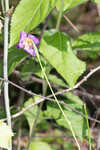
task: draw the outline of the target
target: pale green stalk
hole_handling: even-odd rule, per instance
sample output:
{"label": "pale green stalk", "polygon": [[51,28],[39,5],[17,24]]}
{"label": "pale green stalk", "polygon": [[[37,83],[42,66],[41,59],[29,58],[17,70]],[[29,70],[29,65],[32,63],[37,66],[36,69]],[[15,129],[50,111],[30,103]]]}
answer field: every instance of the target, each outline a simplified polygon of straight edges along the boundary
{"label": "pale green stalk", "polygon": [[88,131],[89,143],[89,150],[92,150],[91,137],[89,125],[88,118],[87,110],[86,109],[86,105],[84,103],[84,107],[86,120]]}
{"label": "pale green stalk", "polygon": [[4,9],[5,11],[4,4],[4,0],[1,0],[2,11],[4,15]]}
{"label": "pale green stalk", "polygon": [[59,103],[59,102],[56,97],[54,92],[51,86],[46,74],[41,62],[39,54],[37,48],[34,43],[33,41],[33,46],[35,50],[36,54],[37,57],[41,68],[45,78],[49,87],[51,91],[53,96],[54,96],[54,98],[62,113],[67,123],[68,124],[74,138],[78,148],[80,150],[80,146],[78,142],[73,129],[71,123],[65,114],[60,104]]}
{"label": "pale green stalk", "polygon": [[[11,127],[11,120],[10,111],[9,102],[8,87],[8,81],[7,83],[8,77],[8,66],[7,68],[8,64],[8,32],[9,20],[9,16],[5,16],[4,25],[4,57],[3,70],[4,80],[5,78],[4,87],[4,94],[5,104],[7,117],[7,121],[9,126]],[[9,1],[7,0],[5,0],[6,12],[9,10]]]}
{"label": "pale green stalk", "polygon": [[64,0],[60,0],[60,9],[58,17],[56,26],[56,30],[59,31],[59,28],[62,15],[63,10]]}
{"label": "pale green stalk", "polygon": [[[4,85],[4,94],[5,106],[7,118],[7,122],[10,127],[11,127],[11,120],[10,109],[9,102],[8,87],[8,81],[7,83],[8,77],[8,34],[9,20],[9,16],[5,15],[7,14],[5,13],[4,26],[4,57],[3,61],[4,59],[3,66],[3,75],[5,80]],[[5,0],[5,12],[6,12],[9,11],[9,0]],[[12,150],[12,145],[10,142],[9,150]]]}

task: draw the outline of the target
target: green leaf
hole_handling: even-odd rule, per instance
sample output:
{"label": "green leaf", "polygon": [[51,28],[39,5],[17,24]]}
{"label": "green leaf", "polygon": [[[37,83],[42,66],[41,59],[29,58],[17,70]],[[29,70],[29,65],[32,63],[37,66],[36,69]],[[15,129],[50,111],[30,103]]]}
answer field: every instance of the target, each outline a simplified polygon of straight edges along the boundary
{"label": "green leaf", "polygon": [[29,32],[30,31],[43,21],[48,15],[50,12],[55,6],[56,0],[21,0],[19,4],[16,8],[14,13],[13,14],[11,21],[10,39],[10,41],[9,47],[11,47],[17,43],[20,35],[20,33],[23,29],[25,32]]}
{"label": "green leaf", "polygon": [[[24,64],[23,65],[22,67],[21,65],[21,74],[23,78],[21,79],[24,80],[24,81],[29,79],[30,75],[34,74],[35,75],[39,77],[40,78],[44,78],[44,76],[39,63],[38,64],[38,59],[37,61],[36,56],[34,60],[33,60],[32,56],[30,59],[26,60]],[[42,57],[41,56],[41,61],[45,70],[46,74],[50,74],[49,73],[51,69],[51,66],[47,64],[49,63]]]}
{"label": "green leaf", "polygon": [[35,141],[31,143],[29,150],[51,150],[50,146],[46,143],[44,142],[39,141]]}
{"label": "green leaf", "polygon": [[72,51],[69,43],[70,39],[69,38],[66,34],[58,32],[52,31],[51,30],[48,32],[46,32],[41,42],[39,51],[42,53],[42,54],[49,62],[59,73],[62,77],[66,80],[70,87],[73,87],[77,80],[84,71],[85,71],[86,67],[85,63],[80,60],[74,55]]}
{"label": "green leaf", "polygon": [[50,74],[49,73],[48,78],[50,81],[52,83],[59,86],[67,87],[67,86],[62,79],[59,78],[55,75]]}
{"label": "green leaf", "polygon": [[64,94],[67,98],[69,101],[67,101],[67,105],[68,104],[73,108],[79,109],[83,109],[83,103],[81,99],[77,96],[71,93],[72,92],[68,92]]}
{"label": "green leaf", "polygon": [[[86,2],[88,0],[63,0],[64,2],[64,6],[63,4],[64,8],[63,6],[63,11],[67,10],[67,11],[74,7],[75,7],[80,4]],[[61,6],[60,1],[62,0],[58,0],[56,4],[57,9],[60,11],[60,6],[61,8],[60,4]]]}
{"label": "green leaf", "polygon": [[10,75],[15,68],[17,66],[29,55],[23,50],[22,49],[20,50],[16,48],[13,48],[9,50],[8,55],[8,72]]}
{"label": "green leaf", "polygon": [[[32,129],[36,115],[38,107],[36,104],[35,106],[30,109],[24,113],[25,116],[28,122],[30,129],[30,135],[32,131]],[[25,102],[24,105],[25,108],[29,105],[33,103],[35,101],[31,98]]]}
{"label": "green leaf", "polygon": [[[22,61],[26,58],[27,54],[24,50],[19,50],[16,48],[11,48],[10,50],[9,48],[8,57],[8,74],[10,75],[15,68],[16,66],[17,68],[18,64],[22,63],[20,62]],[[3,60],[1,60],[0,63],[0,75],[2,75],[3,65]]]}
{"label": "green leaf", "polygon": [[[33,125],[35,120],[35,118],[37,114],[38,110],[38,106],[36,104],[35,106],[25,112],[24,114],[28,122],[30,129],[30,133],[31,135]],[[34,97],[34,99],[33,98],[28,99],[24,104],[25,109],[26,107],[34,102],[34,100],[37,101],[40,100],[40,97]],[[38,124],[41,120],[42,118],[43,117],[42,112],[40,112],[38,120]]]}
{"label": "green leaf", "polygon": [[[83,108],[82,102],[80,98],[79,100],[79,97],[76,96],[71,93],[68,93],[64,95],[67,96],[67,100],[66,98],[64,101],[67,105],[68,103],[70,107],[68,107],[64,105],[62,105],[63,110],[67,118],[70,120],[72,127],[73,128],[76,135],[77,136],[82,140],[83,139],[86,137],[87,133],[86,120],[80,115],[73,111],[72,110],[72,109],[76,109],[78,111],[82,113],[84,113]],[[70,129],[70,128],[65,119],[61,113],[61,112],[58,107],[56,103],[54,103],[48,102],[47,109],[45,112],[45,116],[46,114],[49,118],[50,117],[54,118],[59,125],[64,127]]]}
{"label": "green leaf", "polygon": [[10,127],[7,125],[5,125],[7,124],[1,121],[0,122],[0,147],[2,148],[9,149],[10,145],[10,141],[12,136],[13,136],[13,134]]}
{"label": "green leaf", "polygon": [[[32,58],[32,56],[30,59],[26,60],[22,66],[20,67],[21,73],[21,79],[24,81],[34,82],[31,80],[30,81],[30,76],[37,73],[37,74],[41,72],[41,69],[39,64],[34,60]],[[42,74],[43,73],[41,73],[41,74]]]}
{"label": "green leaf", "polygon": [[98,32],[91,32],[83,35],[74,40],[72,44],[73,50],[83,50],[95,52],[99,52],[100,50],[100,31],[96,31]]}
{"label": "green leaf", "polygon": [[100,0],[93,0],[93,2],[97,3],[99,6],[100,8]]}

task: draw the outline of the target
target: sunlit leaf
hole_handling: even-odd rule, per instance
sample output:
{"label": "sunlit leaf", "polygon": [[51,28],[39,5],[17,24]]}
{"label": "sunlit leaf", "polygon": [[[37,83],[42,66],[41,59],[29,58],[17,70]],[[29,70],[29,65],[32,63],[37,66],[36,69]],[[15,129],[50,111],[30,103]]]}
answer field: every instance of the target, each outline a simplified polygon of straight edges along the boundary
{"label": "sunlit leaf", "polygon": [[[64,5],[63,10],[63,11],[68,10],[69,10],[74,7],[78,5],[87,1],[88,0],[63,0]],[[61,5],[60,1],[63,2],[60,0],[58,0],[56,4],[57,9],[60,10],[61,9]]]}
{"label": "sunlit leaf", "polygon": [[100,9],[100,0],[93,0],[94,2],[98,4],[98,5]]}
{"label": "sunlit leaf", "polygon": [[[32,131],[32,129],[36,115],[38,107],[37,105],[33,107],[24,113],[25,117],[26,116],[30,129],[30,135]],[[24,106],[25,108],[29,105],[35,101],[31,98],[29,100],[25,102]]]}
{"label": "sunlit leaf", "polygon": [[[37,114],[38,112],[38,107],[36,104],[35,106],[26,111],[24,114],[27,119],[30,129],[30,133],[31,135],[33,125]],[[32,98],[31,98],[25,102],[24,105],[25,108],[29,105],[33,103],[34,101],[34,99]],[[39,115],[38,121],[39,123],[41,116],[42,118],[42,116],[41,112]],[[37,101],[41,99],[39,97],[35,97],[35,100],[37,100]]]}
{"label": "sunlit leaf", "polygon": [[87,33],[83,35],[80,36],[74,40],[72,44],[73,50],[82,50],[94,52],[99,52],[100,50],[100,31],[96,31],[98,32],[93,32]]}
{"label": "sunlit leaf", "polygon": [[41,42],[39,51],[42,53],[42,54],[55,69],[56,67],[56,69],[61,76],[66,80],[70,87],[73,87],[77,80],[84,71],[85,71],[86,67],[85,63],[78,59],[73,53],[70,46],[69,41],[70,43],[70,39],[66,34],[58,32],[55,31],[55,30],[51,30],[48,32],[46,32]]}
{"label": "sunlit leaf", "polygon": [[[84,114],[83,105],[83,104],[80,98],[76,96],[71,93],[68,93],[64,95],[68,97],[67,98],[62,100],[66,103],[64,104],[69,104],[69,107],[65,105],[62,105],[63,110],[66,116],[69,120],[71,123],[73,129],[77,137],[78,136],[81,140],[84,139],[86,137],[87,133],[86,120],[79,114],[73,111],[74,110],[78,111],[76,112],[80,111],[79,112]],[[47,116],[52,118],[56,120],[56,121],[59,125],[64,127],[70,129],[70,128],[64,117],[61,112],[60,109],[59,109],[57,104],[53,102],[52,104],[52,102],[48,102],[47,109],[45,112],[45,113]]]}
{"label": "sunlit leaf", "polygon": [[0,122],[0,147],[3,148],[9,149],[11,137],[13,136],[13,134],[10,127],[5,123],[1,121]]}
{"label": "sunlit leaf", "polygon": [[29,150],[51,150],[50,146],[46,143],[44,142],[39,141],[35,141],[31,143]]}
{"label": "sunlit leaf", "polygon": [[16,8],[13,14],[11,21],[10,39],[10,43],[9,47],[11,47],[17,43],[20,35],[20,33],[23,29],[25,32],[29,32],[30,31],[43,21],[50,12],[55,6],[56,2],[56,0],[21,0],[17,7]]}

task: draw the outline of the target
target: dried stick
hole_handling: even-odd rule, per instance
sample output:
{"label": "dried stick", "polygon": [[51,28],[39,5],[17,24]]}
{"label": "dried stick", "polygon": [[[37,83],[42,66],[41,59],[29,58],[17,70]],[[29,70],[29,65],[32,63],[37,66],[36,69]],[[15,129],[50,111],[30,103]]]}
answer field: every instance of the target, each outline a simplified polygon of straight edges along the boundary
{"label": "dried stick", "polygon": [[[72,88],[66,89],[63,90],[55,93],[55,95],[60,95],[61,93],[61,95],[65,93],[65,92],[69,92],[75,90],[76,89],[82,84],[86,81],[87,81],[88,78],[93,75],[96,71],[100,70],[100,66],[97,67],[93,69],[80,81]],[[43,98],[43,96],[41,96],[28,90],[27,90],[24,88],[12,82],[13,81],[5,80],[4,78],[0,77],[0,80],[5,82],[5,81],[19,89],[30,95],[35,96],[39,96],[37,97]],[[53,96],[54,95],[50,95],[46,97],[44,98],[47,99]]]}
{"label": "dried stick", "polygon": [[[13,115],[12,116],[11,118],[13,119],[18,117],[22,115],[27,111],[36,105],[37,105],[45,101],[45,97],[44,99],[42,99],[29,105],[25,108],[24,108],[20,111],[17,113]],[[85,115],[82,113],[73,108],[68,104],[67,104],[63,101],[59,101],[59,103],[67,107],[76,113],[80,115],[85,118]],[[96,122],[100,124],[100,121],[91,117],[88,117],[89,120]],[[50,98],[48,100],[52,102],[55,102],[55,100]],[[3,118],[5,119],[0,119],[3,121],[7,120],[7,118]]]}
{"label": "dried stick", "polygon": [[[75,89],[76,89],[82,84],[86,81],[87,81],[88,78],[93,75],[96,71],[100,70],[100,66],[97,67],[93,69],[80,81],[72,88],[66,89],[59,92],[56,92],[55,95],[57,95],[62,94],[66,92],[73,91]],[[48,96],[51,97],[51,95]]]}
{"label": "dried stick", "polygon": [[70,21],[68,17],[64,15],[65,20],[67,21],[76,32],[80,33],[79,29]]}
{"label": "dried stick", "polygon": [[[26,111],[33,107],[33,106],[38,104],[42,102],[46,99],[49,100],[53,100],[53,101],[55,100],[51,99],[52,95],[46,96],[48,97],[41,96],[25,89],[22,87],[8,80],[5,82],[7,82],[20,89],[21,90],[22,90],[30,95],[35,96],[41,97],[42,99],[36,102],[31,104],[26,108],[23,109],[19,112],[13,115],[12,114],[12,118],[14,118],[18,117],[24,113]],[[97,71],[100,69],[100,66],[97,67],[89,72],[84,78],[80,81],[72,88],[66,89],[62,91],[58,92],[55,93],[55,95],[63,94],[63,93],[71,91],[77,88],[83,83],[86,81],[87,81],[87,79]],[[88,117],[90,120],[100,123],[100,121],[97,120],[90,117]],[[5,78],[4,80],[1,76],[0,79],[0,80],[5,81]],[[67,107],[71,107],[67,104],[66,103]],[[7,119],[3,119],[1,120],[5,120]],[[63,102],[59,102],[62,103],[63,105]],[[78,111],[77,113],[79,113]]]}

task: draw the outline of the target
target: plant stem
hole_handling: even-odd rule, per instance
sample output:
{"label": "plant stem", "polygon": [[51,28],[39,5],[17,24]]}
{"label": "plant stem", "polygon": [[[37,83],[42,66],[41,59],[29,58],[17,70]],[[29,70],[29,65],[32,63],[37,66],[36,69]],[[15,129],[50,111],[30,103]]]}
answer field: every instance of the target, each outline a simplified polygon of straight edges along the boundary
{"label": "plant stem", "polygon": [[36,53],[36,55],[37,57],[41,68],[46,81],[47,81],[47,83],[49,87],[56,102],[63,115],[65,119],[68,124],[71,131],[74,139],[77,145],[78,149],[79,150],[80,150],[80,146],[75,135],[72,125],[70,121],[65,114],[56,96],[51,86],[46,74],[41,62],[40,57],[36,46],[33,41],[33,46]]}
{"label": "plant stem", "polygon": [[58,32],[59,30],[59,28],[62,15],[63,7],[63,5],[64,1],[62,0],[60,0],[60,9],[57,22],[56,29]]}
{"label": "plant stem", "polygon": [[[5,19],[4,28],[4,58],[3,71],[4,79],[7,80],[8,80],[8,71],[6,70],[8,70],[7,66],[8,62],[7,63],[8,55],[8,29],[9,19],[6,15]],[[4,94],[5,104],[7,117],[7,121],[9,126],[11,127],[11,121],[10,110],[9,103],[8,88],[8,82],[5,81],[4,84]]]}
{"label": "plant stem", "polygon": [[[10,109],[9,102],[8,87],[8,81],[7,83],[8,77],[8,66],[7,68],[8,64],[8,34],[9,20],[9,16],[6,16],[5,14],[4,27],[4,57],[3,61],[4,59],[3,66],[3,75],[5,80],[4,85],[4,94],[5,106],[7,118],[7,122],[9,126],[10,128],[11,126],[11,120]],[[9,9],[9,0],[5,0],[5,7],[6,11],[5,9],[6,13]],[[9,150],[12,150],[12,145],[10,140],[10,143]]]}
{"label": "plant stem", "polygon": [[7,12],[9,9],[9,0],[5,0],[5,6]]}
{"label": "plant stem", "polygon": [[[4,25],[4,57],[3,70],[4,80],[5,78],[6,82],[4,82],[4,92],[5,104],[7,117],[7,121],[9,126],[11,127],[11,121],[10,110],[9,103],[8,88],[8,81],[7,83],[8,77],[8,34],[9,20],[9,16],[5,16]],[[9,0],[5,0],[5,7],[6,11],[5,9],[6,13],[9,9]]]}
{"label": "plant stem", "polygon": [[2,11],[4,15],[4,9],[5,11],[4,4],[4,0],[1,0]]}
{"label": "plant stem", "polygon": [[[33,125],[32,130],[30,135],[28,144],[27,149],[28,150],[29,150],[30,146],[31,143],[33,138],[34,138],[35,134],[35,130],[37,123],[38,120],[40,115],[41,109],[43,105],[43,102],[41,102],[39,107],[38,108],[35,119]],[[46,95],[47,87],[47,82],[44,80],[43,79],[42,90],[44,97]]]}
{"label": "plant stem", "polygon": [[89,125],[88,118],[88,114],[86,109],[86,105],[84,103],[84,107],[86,120],[88,131],[89,144],[89,150],[91,150],[92,149],[91,138],[90,130]]}

